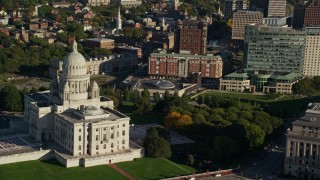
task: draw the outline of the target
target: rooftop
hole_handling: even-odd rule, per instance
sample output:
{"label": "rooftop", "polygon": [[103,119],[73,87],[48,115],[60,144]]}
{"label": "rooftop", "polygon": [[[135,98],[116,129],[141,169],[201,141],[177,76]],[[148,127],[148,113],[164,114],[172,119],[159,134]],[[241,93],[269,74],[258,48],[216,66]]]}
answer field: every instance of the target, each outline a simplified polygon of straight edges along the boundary
{"label": "rooftop", "polygon": [[114,40],[113,39],[99,38],[90,38],[88,39],[87,40],[87,41],[91,41],[100,42],[114,42]]}
{"label": "rooftop", "polygon": [[[97,123],[105,121],[114,121],[118,120],[122,118],[129,118],[129,117],[119,112],[109,108],[100,108],[97,110],[98,109],[94,109],[92,112],[94,113],[97,111],[99,111],[99,113],[95,114],[92,115],[91,110],[89,111],[91,112],[86,113],[85,116],[91,116],[94,118],[90,118],[82,119],[84,118],[80,115],[83,114],[84,114],[86,109],[82,111],[76,110],[71,111],[62,113],[61,114],[57,113],[56,112],[57,116],[63,117],[66,120],[72,123],[82,123],[86,122]],[[93,109],[92,108],[91,105],[89,109]],[[96,117],[95,119],[95,115],[97,115]],[[91,114],[87,114],[90,113],[91,113]]]}

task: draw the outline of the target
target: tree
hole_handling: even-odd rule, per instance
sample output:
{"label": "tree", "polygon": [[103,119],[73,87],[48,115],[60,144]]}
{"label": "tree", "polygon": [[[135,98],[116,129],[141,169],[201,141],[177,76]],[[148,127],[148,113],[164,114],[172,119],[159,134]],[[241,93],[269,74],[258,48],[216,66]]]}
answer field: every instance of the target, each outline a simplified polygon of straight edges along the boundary
{"label": "tree", "polygon": [[124,101],[125,100],[126,101],[130,101],[131,96],[130,91],[127,87],[123,90],[122,94],[123,96]]}
{"label": "tree", "polygon": [[214,138],[213,145],[213,156],[218,160],[222,160],[229,159],[229,160],[237,156],[239,152],[239,144],[234,140],[228,137],[224,137],[218,136]]}
{"label": "tree", "polygon": [[0,100],[0,104],[1,110],[10,111],[21,111],[22,109],[22,98],[19,92],[16,87],[15,87],[11,85],[6,85],[5,87],[1,89],[0,94],[1,98]]}
{"label": "tree", "polygon": [[196,102],[200,105],[204,103],[204,101],[203,96],[199,95],[198,94]]}
{"label": "tree", "polygon": [[220,115],[214,114],[213,114],[208,117],[208,121],[214,125],[216,127],[217,127],[221,128],[226,127],[232,124],[232,123],[228,121],[223,119]]}
{"label": "tree", "polygon": [[161,100],[161,98],[160,93],[157,91],[158,92],[154,93],[153,98],[156,104],[157,103]]}
{"label": "tree", "polygon": [[134,105],[136,109],[137,113],[141,114],[144,113],[148,112],[152,110],[152,105],[150,99],[150,94],[148,90],[148,89],[145,88],[141,93],[141,97],[140,95],[137,100],[136,100]]}
{"label": "tree", "polygon": [[158,133],[156,128],[151,128],[149,129],[148,129],[145,140],[144,139],[144,144],[146,156],[153,157],[169,158],[172,155],[170,143],[168,141],[161,137],[159,137]]}
{"label": "tree", "polygon": [[263,145],[265,135],[264,131],[258,126],[254,124],[251,124],[246,126],[247,131],[246,136],[249,142],[250,146],[254,148],[259,147],[262,143]]}
{"label": "tree", "polygon": [[188,126],[192,124],[193,123],[192,119],[189,115],[185,114],[181,115],[180,113],[176,112],[171,112],[165,117],[164,122],[165,126],[171,128],[176,128]]}

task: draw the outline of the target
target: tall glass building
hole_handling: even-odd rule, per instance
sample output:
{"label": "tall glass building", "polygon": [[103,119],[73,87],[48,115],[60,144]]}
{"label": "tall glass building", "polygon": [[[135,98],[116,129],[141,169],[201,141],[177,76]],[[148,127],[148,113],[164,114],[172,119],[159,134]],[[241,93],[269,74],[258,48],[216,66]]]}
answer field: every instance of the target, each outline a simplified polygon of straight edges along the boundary
{"label": "tall glass building", "polygon": [[302,73],[303,65],[303,59],[304,49],[306,34],[306,30],[294,30],[290,28],[286,27],[270,27],[263,25],[258,25],[253,24],[246,26],[245,32],[244,47],[244,70],[248,72],[253,72],[261,74],[286,73],[293,72]]}

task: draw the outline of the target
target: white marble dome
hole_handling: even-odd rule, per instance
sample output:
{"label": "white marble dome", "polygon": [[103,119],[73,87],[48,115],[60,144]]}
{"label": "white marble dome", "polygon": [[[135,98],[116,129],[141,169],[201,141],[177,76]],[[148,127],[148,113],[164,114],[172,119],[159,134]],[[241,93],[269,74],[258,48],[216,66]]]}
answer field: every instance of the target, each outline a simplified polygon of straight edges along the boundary
{"label": "white marble dome", "polygon": [[75,40],[73,43],[73,51],[66,56],[63,62],[62,71],[64,75],[69,76],[79,76],[86,75],[87,73],[86,63],[85,59],[82,54],[80,54],[77,50],[77,43]]}

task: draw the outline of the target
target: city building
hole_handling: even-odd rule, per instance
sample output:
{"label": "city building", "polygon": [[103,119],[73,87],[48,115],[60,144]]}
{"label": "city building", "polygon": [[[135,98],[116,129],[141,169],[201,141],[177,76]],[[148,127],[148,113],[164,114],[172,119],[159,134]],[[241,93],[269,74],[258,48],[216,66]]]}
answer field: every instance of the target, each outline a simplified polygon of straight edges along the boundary
{"label": "city building", "polygon": [[122,4],[120,5],[126,8],[136,7],[141,5],[142,4],[142,0],[112,0],[112,2],[118,3]]}
{"label": "city building", "polygon": [[263,13],[258,11],[250,11],[244,10],[240,10],[238,11],[233,13],[233,20],[232,35],[232,39],[235,40],[244,40],[245,30],[245,26],[249,24],[262,24],[263,22]]}
{"label": "city building", "polygon": [[110,0],[87,0],[87,4],[92,6],[107,5],[110,3]]}
{"label": "city building", "polygon": [[137,146],[129,142],[129,117],[113,109],[113,101],[108,98],[99,95],[99,87],[97,83],[90,81],[90,76],[87,72],[86,62],[84,58],[77,50],[77,44],[74,40],[73,47],[73,51],[66,56],[62,63],[58,61],[52,64],[49,72],[51,76],[50,91],[33,94],[25,95],[24,119],[29,125],[29,133],[31,137],[38,141],[43,143],[53,141],[58,148],[54,148],[53,151],[57,160],[67,167],[72,167],[81,165],[85,167],[132,160],[143,155],[143,150]]}
{"label": "city building", "polygon": [[118,46],[112,51],[115,53],[130,53],[137,57],[138,58],[142,58],[143,54],[142,53],[142,49],[138,47],[128,46]]}
{"label": "city building", "polygon": [[[237,92],[246,92],[244,91],[251,92],[255,92],[255,87],[250,85],[250,81],[249,77],[247,73],[241,73],[235,72],[230,74],[229,74],[220,79],[220,83],[219,88],[220,91]],[[251,88],[253,87],[253,89]]]}
{"label": "city building", "polygon": [[268,18],[263,18],[263,24],[264,24],[268,26],[275,27],[282,27],[287,25],[287,18],[285,17],[280,18],[278,17],[266,17]]}
{"label": "city building", "polygon": [[257,91],[265,93],[291,94],[293,93],[292,90],[293,85],[303,78],[300,73],[295,73],[273,74],[254,74],[234,72],[234,73],[229,74],[220,79],[220,84],[219,91],[244,92],[253,92]]}
{"label": "city building", "polygon": [[174,38],[175,40],[174,33],[172,32],[154,31],[152,31],[152,34],[150,38],[150,41],[154,42],[158,42],[163,43],[163,49],[168,49],[166,50],[174,49]]}
{"label": "city building", "polygon": [[86,46],[89,48],[99,48],[110,49],[114,49],[114,41],[113,39],[99,38],[88,38],[90,39],[86,39]]}
{"label": "city building", "polygon": [[246,0],[226,0],[225,3],[224,15],[224,19],[227,20],[233,17],[233,13],[238,10],[242,10],[247,9],[247,7]]}
{"label": "city building", "polygon": [[188,78],[192,73],[196,73],[201,72],[201,78],[221,78],[223,73],[223,58],[220,56],[215,56],[211,54],[205,55],[192,55],[187,52],[185,54],[181,53],[180,54],[172,53],[173,54],[168,53],[164,50],[152,53],[149,57],[149,61],[148,65],[149,65],[148,73],[151,78]]}
{"label": "city building", "polygon": [[304,24],[305,27],[314,26],[319,27],[320,25],[320,1],[318,0],[310,0],[310,1],[306,3],[305,11]]}
{"label": "city building", "polygon": [[244,67],[245,71],[258,72],[263,74],[268,73],[284,73],[297,72],[302,73],[303,65],[303,59],[306,31],[304,30],[293,30],[292,28],[284,27],[270,27],[263,25],[257,25],[254,24],[246,26],[246,31],[244,43]]}
{"label": "city building", "polygon": [[268,7],[268,17],[285,17],[286,15],[286,0],[269,0]]}
{"label": "city building", "polygon": [[306,76],[310,77],[319,76],[320,74],[320,27],[306,27],[307,33],[305,44],[304,54],[303,69],[303,75]]}
{"label": "city building", "polygon": [[293,18],[292,23],[292,27],[295,29],[300,29],[304,27],[305,10],[305,5],[303,4],[298,4],[294,6]]}
{"label": "city building", "polygon": [[175,44],[176,52],[185,51],[190,51],[191,54],[206,54],[207,42],[207,31],[208,27],[206,22],[194,20],[183,20],[185,21],[178,20],[176,24]]}
{"label": "city building", "polygon": [[319,134],[320,128],[320,103],[309,103],[309,109],[304,113],[306,114],[292,123],[292,127],[287,130],[286,139],[286,146],[284,166],[284,170],[285,174],[292,175],[299,179],[305,179],[309,180],[316,179],[320,179],[320,138]]}

